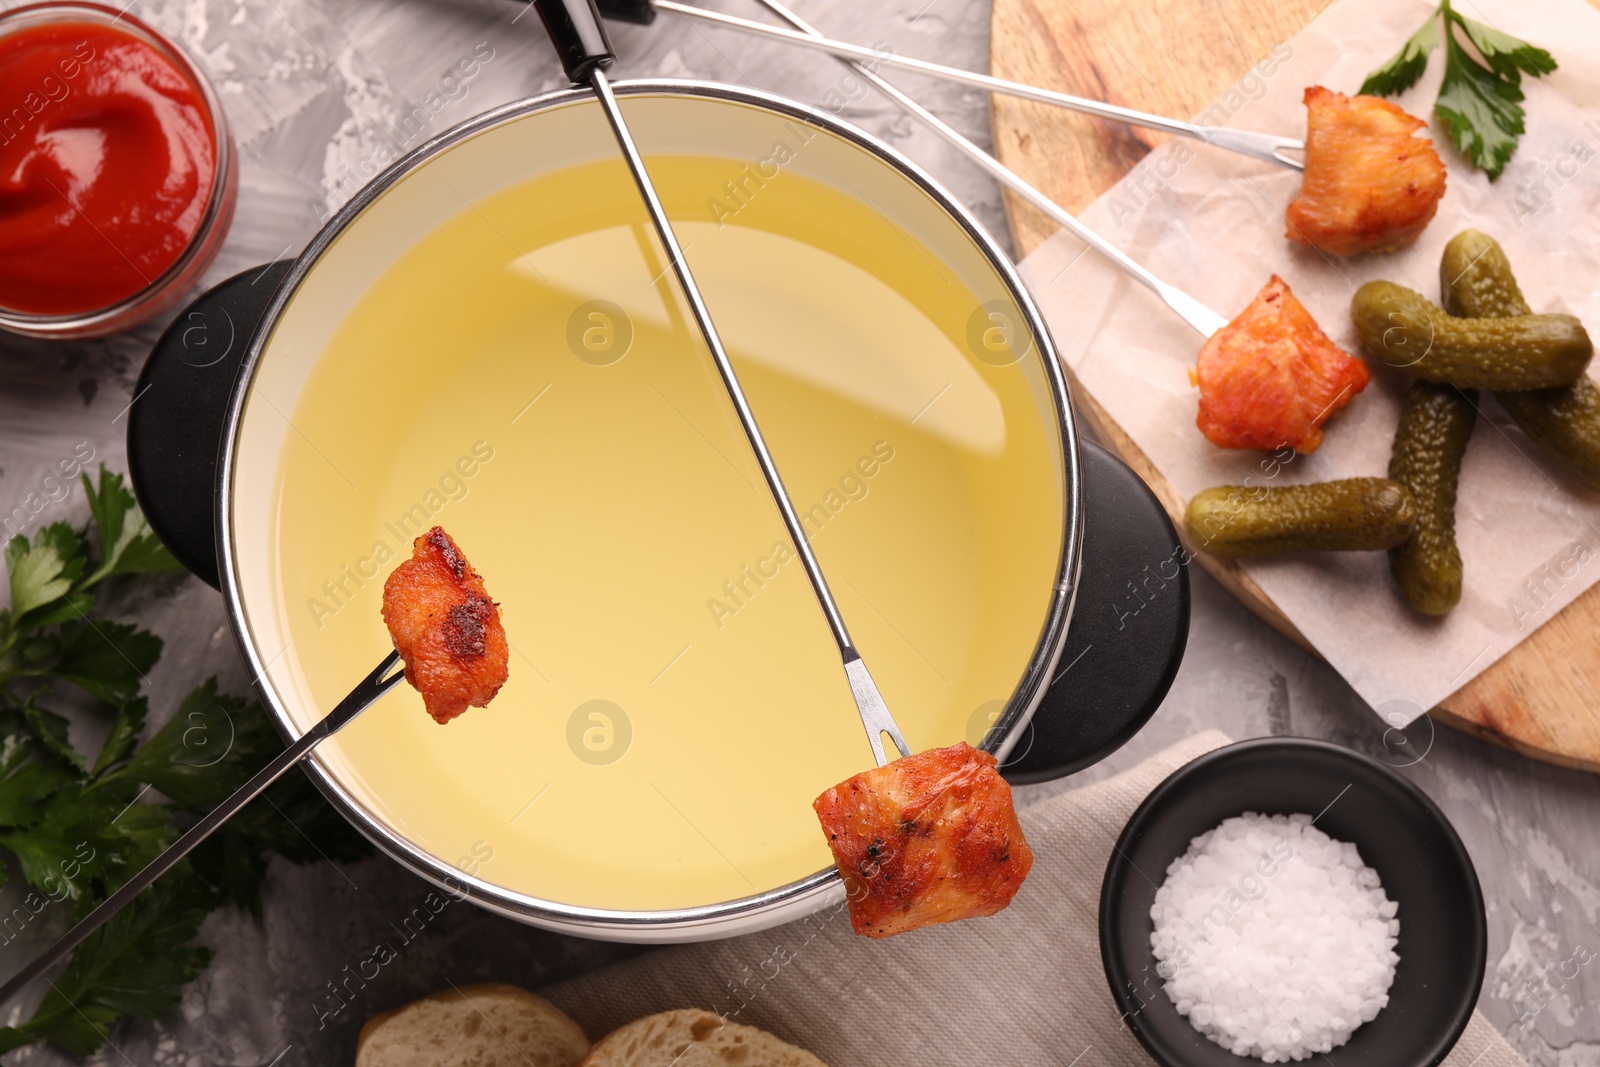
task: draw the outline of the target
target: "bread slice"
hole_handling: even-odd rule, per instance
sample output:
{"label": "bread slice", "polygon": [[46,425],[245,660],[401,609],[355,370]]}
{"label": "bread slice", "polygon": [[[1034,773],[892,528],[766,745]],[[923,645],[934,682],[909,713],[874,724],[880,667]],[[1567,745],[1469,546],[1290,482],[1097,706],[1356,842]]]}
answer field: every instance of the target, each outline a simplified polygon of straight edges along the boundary
{"label": "bread slice", "polygon": [[596,1044],[582,1063],[582,1067],[780,1067],[827,1067],[812,1053],[782,1041],[760,1029],[726,1021],[715,1013],[694,1009],[666,1011],[639,1019],[615,1030]]}
{"label": "bread slice", "polygon": [[591,1049],[586,1035],[574,1021],[542,997],[508,984],[482,984],[442,991],[367,1021],[359,1035],[355,1067],[575,1067]]}

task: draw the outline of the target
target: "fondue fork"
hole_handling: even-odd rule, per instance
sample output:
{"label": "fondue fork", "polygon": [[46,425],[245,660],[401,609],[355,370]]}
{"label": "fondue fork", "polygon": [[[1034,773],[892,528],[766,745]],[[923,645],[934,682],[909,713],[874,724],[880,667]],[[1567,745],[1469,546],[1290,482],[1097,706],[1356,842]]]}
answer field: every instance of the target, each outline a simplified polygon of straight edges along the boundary
{"label": "fondue fork", "polygon": [[[871,64],[885,60],[879,53],[847,46],[866,55],[860,62],[838,55],[839,60],[854,69],[861,76],[1057,224],[1110,260],[1113,264],[1146,287],[1205,339],[1227,325],[1228,319],[1182,289],[1164,281],[991,155],[874,71]],[[655,9],[713,14],[665,0],[601,0],[600,7],[609,17],[645,24],[653,20]],[[758,0],[771,11],[797,28],[799,40],[820,40],[820,33],[776,0]]]}
{"label": "fondue fork", "polygon": [[[1304,153],[1304,141],[1274,135],[1183,121],[923,60],[904,57],[827,37],[811,27],[801,29],[797,19],[783,15],[796,29],[775,27],[674,0],[650,0],[649,7],[739,32],[785,42],[860,63],[887,66],[999,94],[1010,95],[1114,121],[1149,128],[1205,142],[1219,148],[1294,169],[1304,169],[1303,160],[1290,153]],[[648,17],[639,0],[615,0],[615,16],[638,21]],[[611,12],[611,2],[601,8]]]}
{"label": "fondue fork", "polygon": [[566,72],[575,85],[589,85],[596,94],[696,322],[721,377],[840,651],[843,667],[878,766],[890,762],[882,740],[886,734],[902,758],[912,754],[851,637],[725,349],[604,71],[616,59],[594,0],[533,0]]}
{"label": "fondue fork", "polygon": [[[922,122],[1057,224],[1106,257],[1149,289],[1206,339],[1229,321],[1186,292],[1162,280],[1067,211],[1041,191],[870,68],[869,64],[836,56],[893,101]],[[777,0],[757,0],[776,15],[813,39],[823,39],[821,33]],[[684,5],[672,4],[674,9]]]}
{"label": "fondue fork", "polygon": [[404,677],[404,671],[387,674],[401,659],[397,651],[392,652],[331,711],[113,893],[0,988],[0,1007],[7,1003],[98,929],[226,822],[305,757],[315,746],[344,727]]}

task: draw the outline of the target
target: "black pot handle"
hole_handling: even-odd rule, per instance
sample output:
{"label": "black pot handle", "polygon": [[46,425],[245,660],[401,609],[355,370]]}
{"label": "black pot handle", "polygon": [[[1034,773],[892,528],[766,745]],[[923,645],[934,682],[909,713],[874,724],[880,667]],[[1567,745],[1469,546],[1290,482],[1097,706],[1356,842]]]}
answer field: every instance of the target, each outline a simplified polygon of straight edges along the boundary
{"label": "black pot handle", "polygon": [[[1149,719],[1168,691],[1183,656],[1190,617],[1188,558],[1166,513],[1140,478],[1102,446],[1087,440],[1082,445],[1085,521],[1082,570],[1065,648],[1043,702],[1002,771],[1010,781],[1026,784],[1060,777],[1089,766],[1121,746]],[[181,313],[156,344],[139,378],[128,429],[128,456],[133,489],[153,529],[183,565],[213,587],[219,584],[215,529],[217,464],[226,415],[242,359],[264,312],[291,263],[282,261],[235,275],[200,296]]]}
{"label": "black pot handle", "polygon": [[220,587],[215,527],[217,466],[227,412],[243,357],[266,309],[292,261],[284,260],[239,273],[201,294],[181,312],[156,343],[140,375],[129,415],[127,446],[130,477],[135,495],[154,532],[184,567],[213,587]]}
{"label": "black pot handle", "polygon": [[1033,783],[1065,776],[1101,760],[1126,742],[1147,722],[1167,694],[1185,651],[1190,615],[1189,559],[1167,514],[1143,480],[1104,447],[1087,440],[1082,443],[1085,518],[1081,574],[1066,643],[1053,680],[1030,725],[1001,770],[1011,783]]}

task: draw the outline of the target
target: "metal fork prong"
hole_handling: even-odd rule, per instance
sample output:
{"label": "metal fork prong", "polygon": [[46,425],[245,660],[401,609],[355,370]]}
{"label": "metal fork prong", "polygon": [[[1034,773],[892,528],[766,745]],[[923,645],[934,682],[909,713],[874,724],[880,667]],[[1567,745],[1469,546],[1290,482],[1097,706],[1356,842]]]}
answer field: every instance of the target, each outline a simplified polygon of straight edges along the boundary
{"label": "metal fork prong", "polygon": [[[1305,166],[1304,155],[1306,151],[1306,147],[1303,142],[1293,141],[1287,141],[1274,150],[1273,154],[1275,158],[1289,166],[1299,169],[1304,170]],[[1299,159],[1283,153],[1296,152],[1300,153]]]}
{"label": "metal fork prong", "polygon": [[308,733],[320,731],[321,736],[326,736],[339,730],[358,714],[404,678],[404,671],[387,674],[401,659],[399,651],[391,651],[387,657],[353,688],[351,692]]}
{"label": "metal fork prong", "polygon": [[1224,127],[1196,125],[1195,136],[1213,146],[1261,160],[1303,170],[1303,161],[1281,153],[1287,151],[1304,152],[1304,143],[1298,140],[1275,135]]}
{"label": "metal fork prong", "polygon": [[881,739],[887,734],[901,756],[910,756],[911,752],[863,660],[857,655],[845,661],[844,668],[876,761],[880,767],[889,761]]}

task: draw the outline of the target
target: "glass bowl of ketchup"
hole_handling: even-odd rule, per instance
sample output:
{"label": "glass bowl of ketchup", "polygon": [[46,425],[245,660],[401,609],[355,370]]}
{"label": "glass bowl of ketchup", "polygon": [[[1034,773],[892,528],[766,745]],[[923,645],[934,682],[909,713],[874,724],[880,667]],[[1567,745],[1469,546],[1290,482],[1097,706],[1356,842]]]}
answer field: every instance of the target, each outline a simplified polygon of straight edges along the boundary
{"label": "glass bowl of ketchup", "polygon": [[237,190],[235,154],[226,119],[213,88],[182,48],[130,14],[82,1],[25,5],[0,14],[0,329],[31,336],[62,339],[104,336],[143,322],[176,304],[213,261],[231,221]]}

